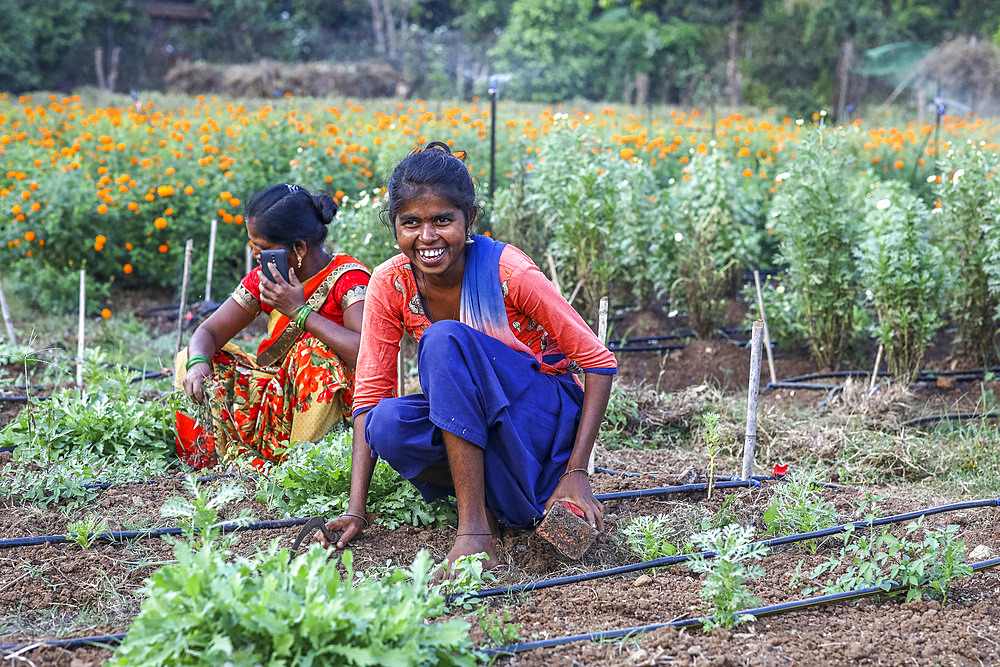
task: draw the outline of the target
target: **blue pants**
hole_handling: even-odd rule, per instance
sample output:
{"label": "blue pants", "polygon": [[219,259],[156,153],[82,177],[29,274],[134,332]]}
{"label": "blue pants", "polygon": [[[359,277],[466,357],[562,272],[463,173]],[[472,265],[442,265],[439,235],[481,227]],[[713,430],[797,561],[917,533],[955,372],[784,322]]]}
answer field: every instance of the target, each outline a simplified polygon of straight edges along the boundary
{"label": "blue pants", "polygon": [[381,400],[367,415],[365,434],[372,450],[405,478],[411,481],[428,501],[450,494],[453,489],[413,479],[431,464],[447,463],[447,455],[440,429],[452,433],[483,449],[486,506],[499,521],[519,528],[530,528],[543,514],[544,505],[553,492],[565,467],[574,443],[584,394],[569,372],[558,376],[542,373],[533,357],[455,320],[445,320],[431,325],[421,337],[418,349],[418,367],[422,393]]}

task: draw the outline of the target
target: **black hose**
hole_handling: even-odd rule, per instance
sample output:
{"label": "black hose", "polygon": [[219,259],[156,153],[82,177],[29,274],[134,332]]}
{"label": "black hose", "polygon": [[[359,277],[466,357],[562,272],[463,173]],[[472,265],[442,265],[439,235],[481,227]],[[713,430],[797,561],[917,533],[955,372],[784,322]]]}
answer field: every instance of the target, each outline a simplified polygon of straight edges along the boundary
{"label": "black hose", "polygon": [[963,421],[977,419],[1000,419],[1000,413],[996,412],[990,412],[988,413],[970,413],[943,415],[915,419],[902,423],[901,428],[923,424],[944,421]]}
{"label": "black hose", "polygon": [[[608,631],[582,634],[492,648],[480,651],[486,655],[507,655],[535,649],[551,647],[583,641],[599,641],[648,632],[667,627],[689,627],[709,621],[714,617],[693,618]],[[894,592],[909,588],[909,584],[890,583],[890,588],[876,586],[781,603],[735,612],[740,616],[749,615],[757,617],[777,614],[832,602]],[[972,571],[977,572],[1000,565],[1000,558],[970,564]]]}
{"label": "black hose", "polygon": [[[122,482],[96,483],[83,485],[82,489],[106,489],[111,487],[132,485],[139,484],[151,484],[161,482],[183,482],[187,478],[162,478],[158,479],[138,480]],[[246,480],[251,480],[256,479],[256,476],[240,476],[233,474],[223,474],[219,475],[199,478],[195,479],[195,483],[204,483],[226,479],[240,478]]]}
{"label": "black hose", "polygon": [[[669,487],[665,487],[600,494],[595,494],[595,498],[601,501],[628,499],[636,498],[708,490],[709,483],[697,483]],[[752,479],[748,481],[728,479],[730,480],[713,482],[712,486],[717,489],[755,487],[760,486],[760,482]]]}
{"label": "black hose", "polygon": [[125,633],[121,634],[63,639],[57,640],[48,640],[26,644],[0,646],[0,651],[6,652],[17,653],[21,652],[30,647],[38,647],[36,648],[49,647],[74,648],[86,645],[99,644],[118,644],[126,637]]}
{"label": "black hose", "polygon": [[[279,529],[303,525],[312,517],[305,517],[245,523],[227,523],[216,526],[221,534],[254,530]],[[91,541],[99,540],[111,542],[162,536],[182,534],[185,530],[180,527],[169,527],[169,528],[98,533],[91,533],[89,537]],[[32,546],[49,543],[63,543],[73,540],[65,535],[51,535],[45,536],[0,540],[0,549],[24,546]]]}
{"label": "black hose", "polygon": [[[513,586],[489,589],[460,594],[453,594],[450,598],[462,595],[479,598],[525,592],[612,576],[642,570],[668,566],[687,561],[696,556],[711,558],[717,555],[712,551],[705,551],[698,554],[680,554],[588,573],[557,578]],[[936,514],[983,507],[1000,506],[1000,498],[992,498],[931,508],[924,510],[867,521],[859,521],[825,529],[765,540],[754,543],[769,547],[824,537],[843,532],[849,528],[865,528],[894,523]]]}

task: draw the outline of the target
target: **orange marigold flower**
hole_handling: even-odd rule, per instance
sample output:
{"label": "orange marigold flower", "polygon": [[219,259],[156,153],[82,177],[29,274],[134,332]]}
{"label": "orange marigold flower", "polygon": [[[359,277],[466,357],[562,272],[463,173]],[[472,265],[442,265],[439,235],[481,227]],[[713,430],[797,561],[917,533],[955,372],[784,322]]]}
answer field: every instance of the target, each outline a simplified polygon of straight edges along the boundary
{"label": "orange marigold flower", "polygon": [[220,193],[219,198],[223,201],[228,201],[231,197],[232,199],[232,194],[228,191],[224,191]]}
{"label": "orange marigold flower", "polygon": [[164,229],[167,225],[166,219],[162,217],[159,217],[154,220],[154,227],[158,229]]}
{"label": "orange marigold flower", "polygon": [[898,170],[898,169],[902,169],[905,163],[901,160],[896,160],[893,164],[894,168]]}
{"label": "orange marigold flower", "polygon": [[129,242],[128,241],[125,245],[126,250],[130,251],[133,249],[133,245]]}
{"label": "orange marigold flower", "polygon": [[162,185],[157,188],[156,192],[160,197],[164,197],[169,196],[174,194],[174,187],[171,185]]}
{"label": "orange marigold flower", "polygon": [[101,215],[107,214],[108,210],[108,206],[105,204],[100,204],[97,208],[97,212]]}
{"label": "orange marigold flower", "polygon": [[110,318],[112,314],[111,310],[107,308],[103,308],[101,312],[101,317],[104,319],[108,319]]}
{"label": "orange marigold flower", "polygon": [[132,201],[127,204],[129,210],[135,211],[138,209],[138,205],[136,202]]}
{"label": "orange marigold flower", "polygon": [[620,150],[619,154],[621,158],[627,160],[631,158],[635,155],[635,151],[630,148],[624,148]]}
{"label": "orange marigold flower", "polygon": [[162,244],[158,247],[158,251],[161,253],[167,253],[169,249],[169,248],[166,244]]}
{"label": "orange marigold flower", "polygon": [[233,197],[229,200],[229,205],[233,207],[239,207],[241,202],[238,198],[234,197]]}
{"label": "orange marigold flower", "polygon": [[238,214],[234,216],[233,217],[233,222],[236,224],[242,224],[244,220],[242,214]]}
{"label": "orange marigold flower", "polygon": [[745,168],[742,172],[742,175],[746,178],[750,178],[753,174],[753,170],[749,168]]}
{"label": "orange marigold flower", "polygon": [[27,231],[24,236],[24,239],[29,242],[34,240],[36,236],[35,232],[31,231]]}
{"label": "orange marigold flower", "polygon": [[126,274],[131,274],[133,271],[133,267],[131,264],[127,263],[123,265],[123,272]]}
{"label": "orange marigold flower", "polygon": [[16,216],[19,215],[22,211],[21,207],[18,205],[13,205],[11,209],[11,213]]}

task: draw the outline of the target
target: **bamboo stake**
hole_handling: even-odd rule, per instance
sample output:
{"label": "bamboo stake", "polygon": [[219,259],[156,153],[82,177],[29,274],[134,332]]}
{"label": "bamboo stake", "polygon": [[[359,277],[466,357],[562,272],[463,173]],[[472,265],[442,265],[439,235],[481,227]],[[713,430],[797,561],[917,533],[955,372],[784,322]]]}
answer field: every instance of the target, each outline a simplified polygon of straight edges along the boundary
{"label": "bamboo stake", "polygon": [[757,424],[757,408],[759,391],[763,322],[759,320],[753,323],[751,342],[751,356],[748,395],[748,405],[741,479],[746,482],[752,478],[755,455]]}
{"label": "bamboo stake", "polygon": [[252,269],[253,260],[252,257],[252,246],[248,243],[245,247],[245,274],[249,274]]}
{"label": "bamboo stake", "polygon": [[187,307],[187,297],[190,274],[191,262],[193,251],[193,239],[187,239],[185,247],[185,253],[181,295],[178,311],[177,338],[175,348],[175,356],[180,352],[183,334],[183,327],[185,319],[185,311]]}
{"label": "bamboo stake", "polygon": [[[602,345],[606,345],[608,322],[609,298],[605,296],[600,299],[599,310],[598,337]],[[596,451],[592,449],[590,455],[587,468],[589,476],[593,474],[595,466],[595,457]]]}
{"label": "bamboo stake", "polygon": [[77,387],[83,388],[83,364],[85,323],[86,301],[86,271],[81,269],[80,274],[79,301],[78,338],[77,353],[76,376],[76,383]]}
{"label": "bamboo stake", "polygon": [[763,327],[764,344],[767,355],[770,378],[772,384],[777,382],[776,374],[771,346],[767,321],[763,302],[759,271],[755,269],[753,272],[756,290],[757,301]]}
{"label": "bamboo stake", "polygon": [[550,271],[551,280],[561,295],[563,293],[559,282],[554,260],[553,256],[550,254],[546,254],[546,258]]}
{"label": "bamboo stake", "polygon": [[405,388],[404,369],[404,362],[402,344],[397,357],[397,397],[403,396]]}
{"label": "bamboo stake", "polygon": [[17,345],[17,340],[10,311],[8,305],[2,286],[0,282],[0,312],[3,318],[9,340],[13,345]]}
{"label": "bamboo stake", "polygon": [[883,353],[883,345],[881,342],[878,347],[875,363],[870,380],[869,387],[869,392],[874,391],[877,380],[877,377]]}
{"label": "bamboo stake", "polygon": [[210,224],[210,233],[208,251],[208,256],[206,280],[204,295],[204,301],[207,303],[211,302],[211,291],[213,274],[214,256],[216,242],[217,228],[217,220],[213,218]]}

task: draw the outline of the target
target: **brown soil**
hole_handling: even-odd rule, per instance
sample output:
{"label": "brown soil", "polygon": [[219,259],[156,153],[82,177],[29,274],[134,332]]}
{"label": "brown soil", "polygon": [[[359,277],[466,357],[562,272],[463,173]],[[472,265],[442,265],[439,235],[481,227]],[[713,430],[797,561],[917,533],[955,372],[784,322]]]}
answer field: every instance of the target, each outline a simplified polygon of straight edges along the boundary
{"label": "brown soil", "polygon": [[[991,570],[959,581],[946,605],[926,599],[906,603],[902,596],[844,601],[762,618],[730,631],[668,628],[605,642],[580,642],[501,658],[497,664],[546,666],[553,665],[987,665],[1000,663],[1000,570]],[[122,544],[98,544],[86,550],[66,544],[0,549],[0,644],[21,644],[58,636],[91,636],[124,632],[138,609],[141,582],[172,555],[168,541],[147,538]],[[707,604],[699,597],[700,581],[685,565],[610,577],[510,597],[488,599],[489,609],[512,614],[507,624],[518,626],[517,641],[530,641],[658,623],[706,614]],[[766,483],[759,489],[718,490],[709,500],[704,492],[606,502],[606,531],[580,562],[565,559],[532,532],[506,529],[498,541],[497,585],[512,585],[627,564],[639,560],[621,541],[619,527],[635,516],[666,514],[676,520],[677,529],[690,531],[693,511],[703,518],[720,511],[744,524],[760,527],[776,483]],[[674,393],[705,382],[729,394],[747,392],[749,356],[748,350],[722,338],[693,342],[685,350],[664,355],[651,352],[621,354],[621,381]],[[121,486],[98,492],[88,507],[75,512],[0,504],[0,539],[64,533],[68,522],[96,513],[115,530],[167,525],[158,510],[169,497],[183,493],[179,482]],[[598,448],[597,463],[610,468],[648,473],[640,478],[595,474],[593,484],[596,493],[666,486],[689,465],[704,471],[705,462],[684,451]],[[433,557],[441,560],[453,544],[454,529],[402,527],[392,532],[376,524],[352,545],[356,568],[409,563],[419,549],[428,549]],[[813,555],[800,546],[777,548],[763,560],[767,574],[750,585],[764,605],[805,597],[789,584],[799,561],[805,573],[828,558],[839,543],[830,540]],[[969,550],[984,544],[994,557],[1000,555],[1000,514],[994,509],[967,510],[928,518],[924,528],[957,524]],[[913,393],[914,411],[927,414],[974,409],[979,397],[979,383],[965,383],[952,388],[918,387]],[[37,664],[77,667],[103,664],[112,653],[101,648],[60,649],[46,646],[19,654]],[[877,513],[887,515],[970,498],[936,497],[924,491],[920,500],[906,489],[870,489],[886,496]],[[614,324],[612,335],[658,335],[685,328],[660,314],[630,315]],[[234,548],[238,553],[251,553],[278,537],[282,546],[290,546],[297,530],[241,532]],[[766,395],[761,402],[816,406],[825,392],[778,390]],[[775,359],[779,379],[817,370],[806,358],[780,355]],[[847,487],[823,492],[848,521],[857,490]],[[472,625],[471,636],[478,645],[489,645],[473,613],[462,612]],[[260,503],[244,502],[258,520],[277,517]],[[987,387],[1000,392],[1000,381]]]}

